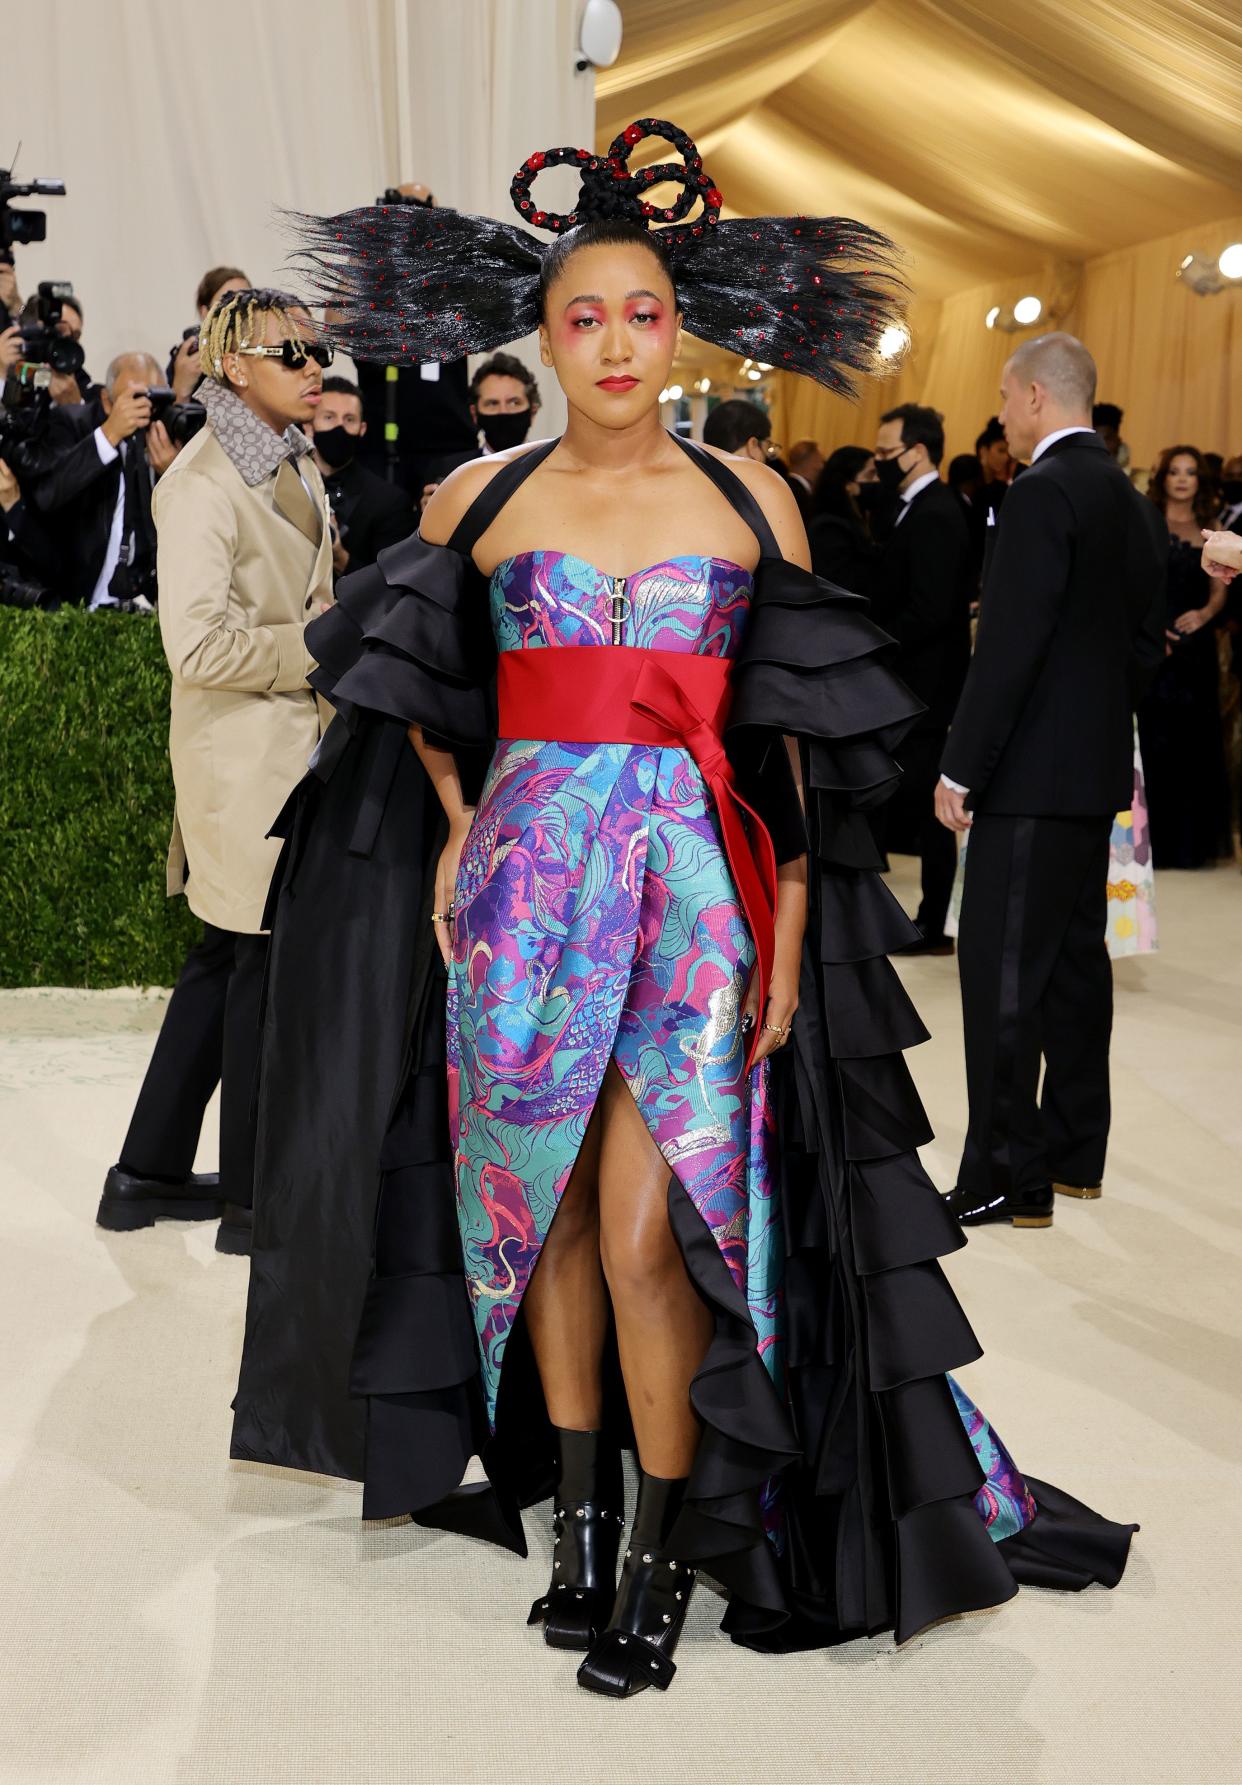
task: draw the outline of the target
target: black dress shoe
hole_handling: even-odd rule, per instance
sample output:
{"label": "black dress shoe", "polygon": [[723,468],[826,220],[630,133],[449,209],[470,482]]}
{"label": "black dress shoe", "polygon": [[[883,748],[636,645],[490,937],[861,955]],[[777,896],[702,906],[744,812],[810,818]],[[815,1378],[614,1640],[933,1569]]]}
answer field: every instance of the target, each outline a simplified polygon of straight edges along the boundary
{"label": "black dress shoe", "polygon": [[547,1592],[531,1606],[527,1625],[542,1625],[545,1642],[553,1648],[586,1651],[607,1623],[616,1599],[617,1561],[624,1515],[623,1480],[619,1448],[601,1433],[557,1429],[559,1457],[557,1486],[554,1497],[554,1554],[552,1576]]}
{"label": "black dress shoe", "polygon": [[233,1255],[249,1256],[251,1250],[252,1228],[252,1208],[225,1202],[215,1244],[217,1252]]}
{"label": "black dress shoe", "polygon": [[932,937],[923,936],[893,952],[905,956],[939,956],[952,957],[955,952],[955,942],[951,937],[940,935]]}
{"label": "black dress shoe", "polygon": [[1006,1193],[983,1193],[957,1188],[946,1196],[945,1200],[951,1212],[963,1227],[1005,1221],[1016,1227],[1045,1228],[1053,1224],[1054,1197],[1052,1187],[1048,1184],[1025,1190],[1017,1190]]}
{"label": "black dress shoe", "polygon": [[594,1640],[576,1675],[580,1686],[599,1695],[630,1697],[650,1686],[666,1691],[676,1671],[672,1657],[684,1624],[697,1570],[667,1554],[667,1538],[682,1504],[686,1482],[645,1475],[641,1475],[634,1524],[625,1555],[616,1602],[607,1628]]}
{"label": "black dress shoe", "polygon": [[158,1219],[203,1220],[220,1217],[224,1205],[219,1193],[218,1174],[192,1174],[188,1180],[179,1182],[141,1176],[115,1165],[108,1171],[96,1218],[97,1224],[110,1231],[131,1231],[151,1226]]}

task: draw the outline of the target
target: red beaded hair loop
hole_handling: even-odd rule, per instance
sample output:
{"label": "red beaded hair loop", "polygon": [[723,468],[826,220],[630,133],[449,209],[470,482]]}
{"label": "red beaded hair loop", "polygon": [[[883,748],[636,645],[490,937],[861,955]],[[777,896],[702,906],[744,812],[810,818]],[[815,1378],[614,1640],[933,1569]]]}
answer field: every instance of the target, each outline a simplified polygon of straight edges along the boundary
{"label": "red beaded hair loop", "polygon": [[[682,222],[699,202],[703,206],[691,229],[661,228],[656,233],[672,246],[702,234],[702,224],[717,225],[723,197],[703,169],[702,159],[689,135],[664,119],[644,118],[631,124],[614,139],[605,157],[596,157],[587,151],[565,147],[536,152],[527,158],[511,182],[511,198],[524,222],[559,234],[581,221],[612,218],[649,229],[658,221],[666,226]],[[571,213],[563,214],[536,208],[530,192],[535,180],[547,167],[574,163],[581,168],[582,181],[577,204]],[[636,146],[649,136],[663,140],[683,156],[682,162],[665,162],[631,173],[628,162]],[[650,188],[660,184],[675,184],[682,187],[672,205],[653,206],[647,195]]]}

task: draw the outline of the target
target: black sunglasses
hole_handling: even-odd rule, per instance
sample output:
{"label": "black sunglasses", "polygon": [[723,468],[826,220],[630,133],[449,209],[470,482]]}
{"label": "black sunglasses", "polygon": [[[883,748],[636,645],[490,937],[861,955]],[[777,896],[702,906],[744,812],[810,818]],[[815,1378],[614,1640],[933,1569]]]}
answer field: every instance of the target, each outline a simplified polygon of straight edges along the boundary
{"label": "black sunglasses", "polygon": [[308,358],[312,358],[325,371],[333,362],[334,354],[332,347],[321,342],[315,342],[299,345],[288,338],[278,345],[269,345],[240,348],[237,353],[246,356],[279,358],[286,369],[299,370],[305,367]]}

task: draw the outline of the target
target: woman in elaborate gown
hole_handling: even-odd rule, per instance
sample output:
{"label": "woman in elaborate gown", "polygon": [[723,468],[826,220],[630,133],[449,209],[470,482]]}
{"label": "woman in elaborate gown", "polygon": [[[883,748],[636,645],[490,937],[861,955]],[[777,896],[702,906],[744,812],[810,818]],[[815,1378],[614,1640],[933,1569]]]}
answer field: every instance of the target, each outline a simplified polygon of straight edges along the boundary
{"label": "woman in elaborate gown", "polygon": [[[812,576],[796,506],[778,477],[665,434],[657,408],[682,326],[842,386],[870,360],[890,312],[885,242],[855,223],[804,218],[719,221],[720,197],[680,131],[643,119],[602,158],[567,149],[532,157],[514,182],[521,216],[558,235],[551,248],[487,219],[358,212],[306,226],[347,343],[372,357],[398,355],[413,324],[418,357],[498,345],[536,321],[571,414],[565,437],[460,468],[438,491],[416,536],[340,587],[338,607],[311,630],[316,686],[339,710],[308,777],[277,825],[288,841],[273,893],[252,1281],[232,1454],[364,1478],[364,1516],[412,1516],[526,1551],[520,1508],[552,1498],[553,1566],[529,1616],[550,1647],[582,1651],[580,1684],[619,1697],[672,1681],[675,1649],[699,1570],[724,1585],[733,1640],[766,1651],[822,1646],[892,1626],[902,1640],[937,1618],[1008,1599],[1022,1580],[1073,1588],[1120,1579],[1132,1533],[1018,1471],[983,1417],[946,1373],[980,1351],[937,1261],[964,1242],[914,1152],[929,1132],[899,1052],[926,1035],[884,956],[913,932],[879,881],[864,810],[894,784],[890,746],[916,711],[859,599]],[[680,149],[678,201],[656,212],[629,152],[648,133]],[[582,197],[568,218],[533,210],[530,180],[556,159],[582,166]],[[627,1535],[620,1460],[634,1446],[640,1486]]]}

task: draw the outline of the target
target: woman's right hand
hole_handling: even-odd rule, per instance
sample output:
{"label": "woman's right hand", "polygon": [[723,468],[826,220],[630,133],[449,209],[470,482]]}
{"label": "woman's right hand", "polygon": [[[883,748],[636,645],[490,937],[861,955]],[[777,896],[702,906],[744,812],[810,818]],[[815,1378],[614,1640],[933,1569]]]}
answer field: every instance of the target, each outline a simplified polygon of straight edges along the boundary
{"label": "woman's right hand", "polygon": [[461,854],[469,831],[474,811],[467,811],[450,823],[448,839],[437,863],[433,904],[433,922],[442,959],[447,969],[451,958],[451,912]]}

